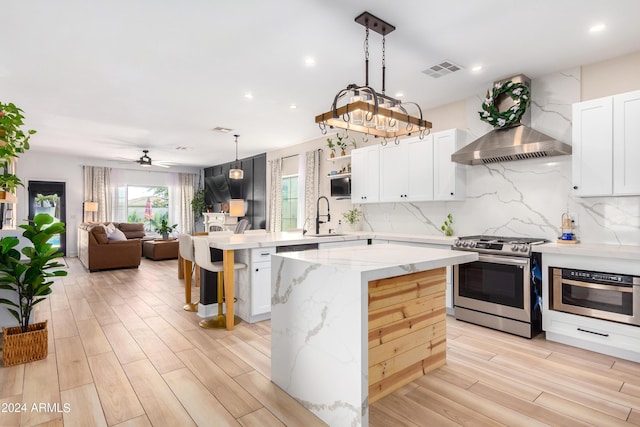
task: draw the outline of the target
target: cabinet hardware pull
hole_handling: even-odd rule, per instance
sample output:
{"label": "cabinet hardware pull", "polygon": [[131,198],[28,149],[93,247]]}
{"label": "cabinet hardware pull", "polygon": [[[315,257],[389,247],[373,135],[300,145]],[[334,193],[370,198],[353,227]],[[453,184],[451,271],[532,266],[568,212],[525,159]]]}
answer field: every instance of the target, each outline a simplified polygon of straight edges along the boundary
{"label": "cabinet hardware pull", "polygon": [[260,269],[256,268],[255,271],[258,272],[259,270]]}
{"label": "cabinet hardware pull", "polygon": [[578,189],[578,186],[573,186],[573,189],[576,190]]}
{"label": "cabinet hardware pull", "polygon": [[578,331],[592,334],[600,336],[607,337],[610,335],[608,334],[602,333],[586,330],[581,328],[577,328]]}

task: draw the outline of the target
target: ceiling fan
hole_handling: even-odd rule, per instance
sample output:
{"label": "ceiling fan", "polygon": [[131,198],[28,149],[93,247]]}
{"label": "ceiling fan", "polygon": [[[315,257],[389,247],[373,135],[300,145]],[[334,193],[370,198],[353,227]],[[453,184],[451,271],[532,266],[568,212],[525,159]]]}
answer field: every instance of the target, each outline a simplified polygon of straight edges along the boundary
{"label": "ceiling fan", "polygon": [[143,154],[139,159],[133,161],[143,167],[149,167],[154,166],[166,168],[169,168],[172,162],[157,160],[153,162],[151,158],[148,154],[149,150],[142,150]]}

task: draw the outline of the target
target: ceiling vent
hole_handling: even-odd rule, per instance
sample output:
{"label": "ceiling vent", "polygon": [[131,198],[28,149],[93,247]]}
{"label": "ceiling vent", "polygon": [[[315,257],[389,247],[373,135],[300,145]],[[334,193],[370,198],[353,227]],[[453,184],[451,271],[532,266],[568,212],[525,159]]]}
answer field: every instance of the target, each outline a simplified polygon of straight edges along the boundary
{"label": "ceiling vent", "polygon": [[423,71],[423,73],[434,78],[439,78],[441,77],[463,69],[463,67],[451,61],[444,60],[438,64],[432,66]]}

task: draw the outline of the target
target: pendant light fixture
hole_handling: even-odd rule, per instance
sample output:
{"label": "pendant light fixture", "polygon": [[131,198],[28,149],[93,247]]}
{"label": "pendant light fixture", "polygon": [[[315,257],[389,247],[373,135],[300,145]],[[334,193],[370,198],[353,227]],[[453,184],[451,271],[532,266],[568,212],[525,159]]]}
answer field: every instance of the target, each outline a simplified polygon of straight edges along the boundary
{"label": "pendant light fixture", "polygon": [[234,168],[230,169],[229,174],[229,178],[232,179],[243,179],[243,171],[240,167],[240,164],[238,160],[238,139],[239,135],[235,134],[234,137],[235,137],[236,151],[236,159],[234,164]]}
{"label": "pendant light fixture", "polygon": [[[395,30],[394,26],[374,16],[367,12],[363,12],[354,20],[365,27],[365,86],[351,84],[337,93],[332,103],[331,110],[315,117],[315,121],[318,125],[323,135],[327,133],[327,128],[339,128],[384,138],[384,144],[389,137],[396,140],[400,137],[416,134],[422,138],[430,132],[432,124],[423,119],[421,108],[415,103],[411,102],[404,103],[385,94],[385,74],[386,70],[385,45],[386,35]],[[369,86],[369,33],[370,29],[382,36],[382,93],[377,92]],[[411,105],[416,114],[412,116],[407,109],[407,105]]]}

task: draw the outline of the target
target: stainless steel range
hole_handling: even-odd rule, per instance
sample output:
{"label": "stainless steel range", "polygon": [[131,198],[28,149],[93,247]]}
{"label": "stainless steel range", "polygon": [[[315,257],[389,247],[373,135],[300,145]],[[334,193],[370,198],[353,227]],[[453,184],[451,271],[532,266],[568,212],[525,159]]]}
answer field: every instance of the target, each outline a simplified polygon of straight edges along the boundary
{"label": "stainless steel range", "polygon": [[542,300],[541,271],[540,254],[532,251],[532,245],[544,243],[546,239],[476,235],[463,237],[456,240],[453,246],[454,250],[474,251],[479,253],[478,261],[454,266],[454,295],[455,315],[457,319],[530,338],[540,332],[542,324],[540,304]]}

